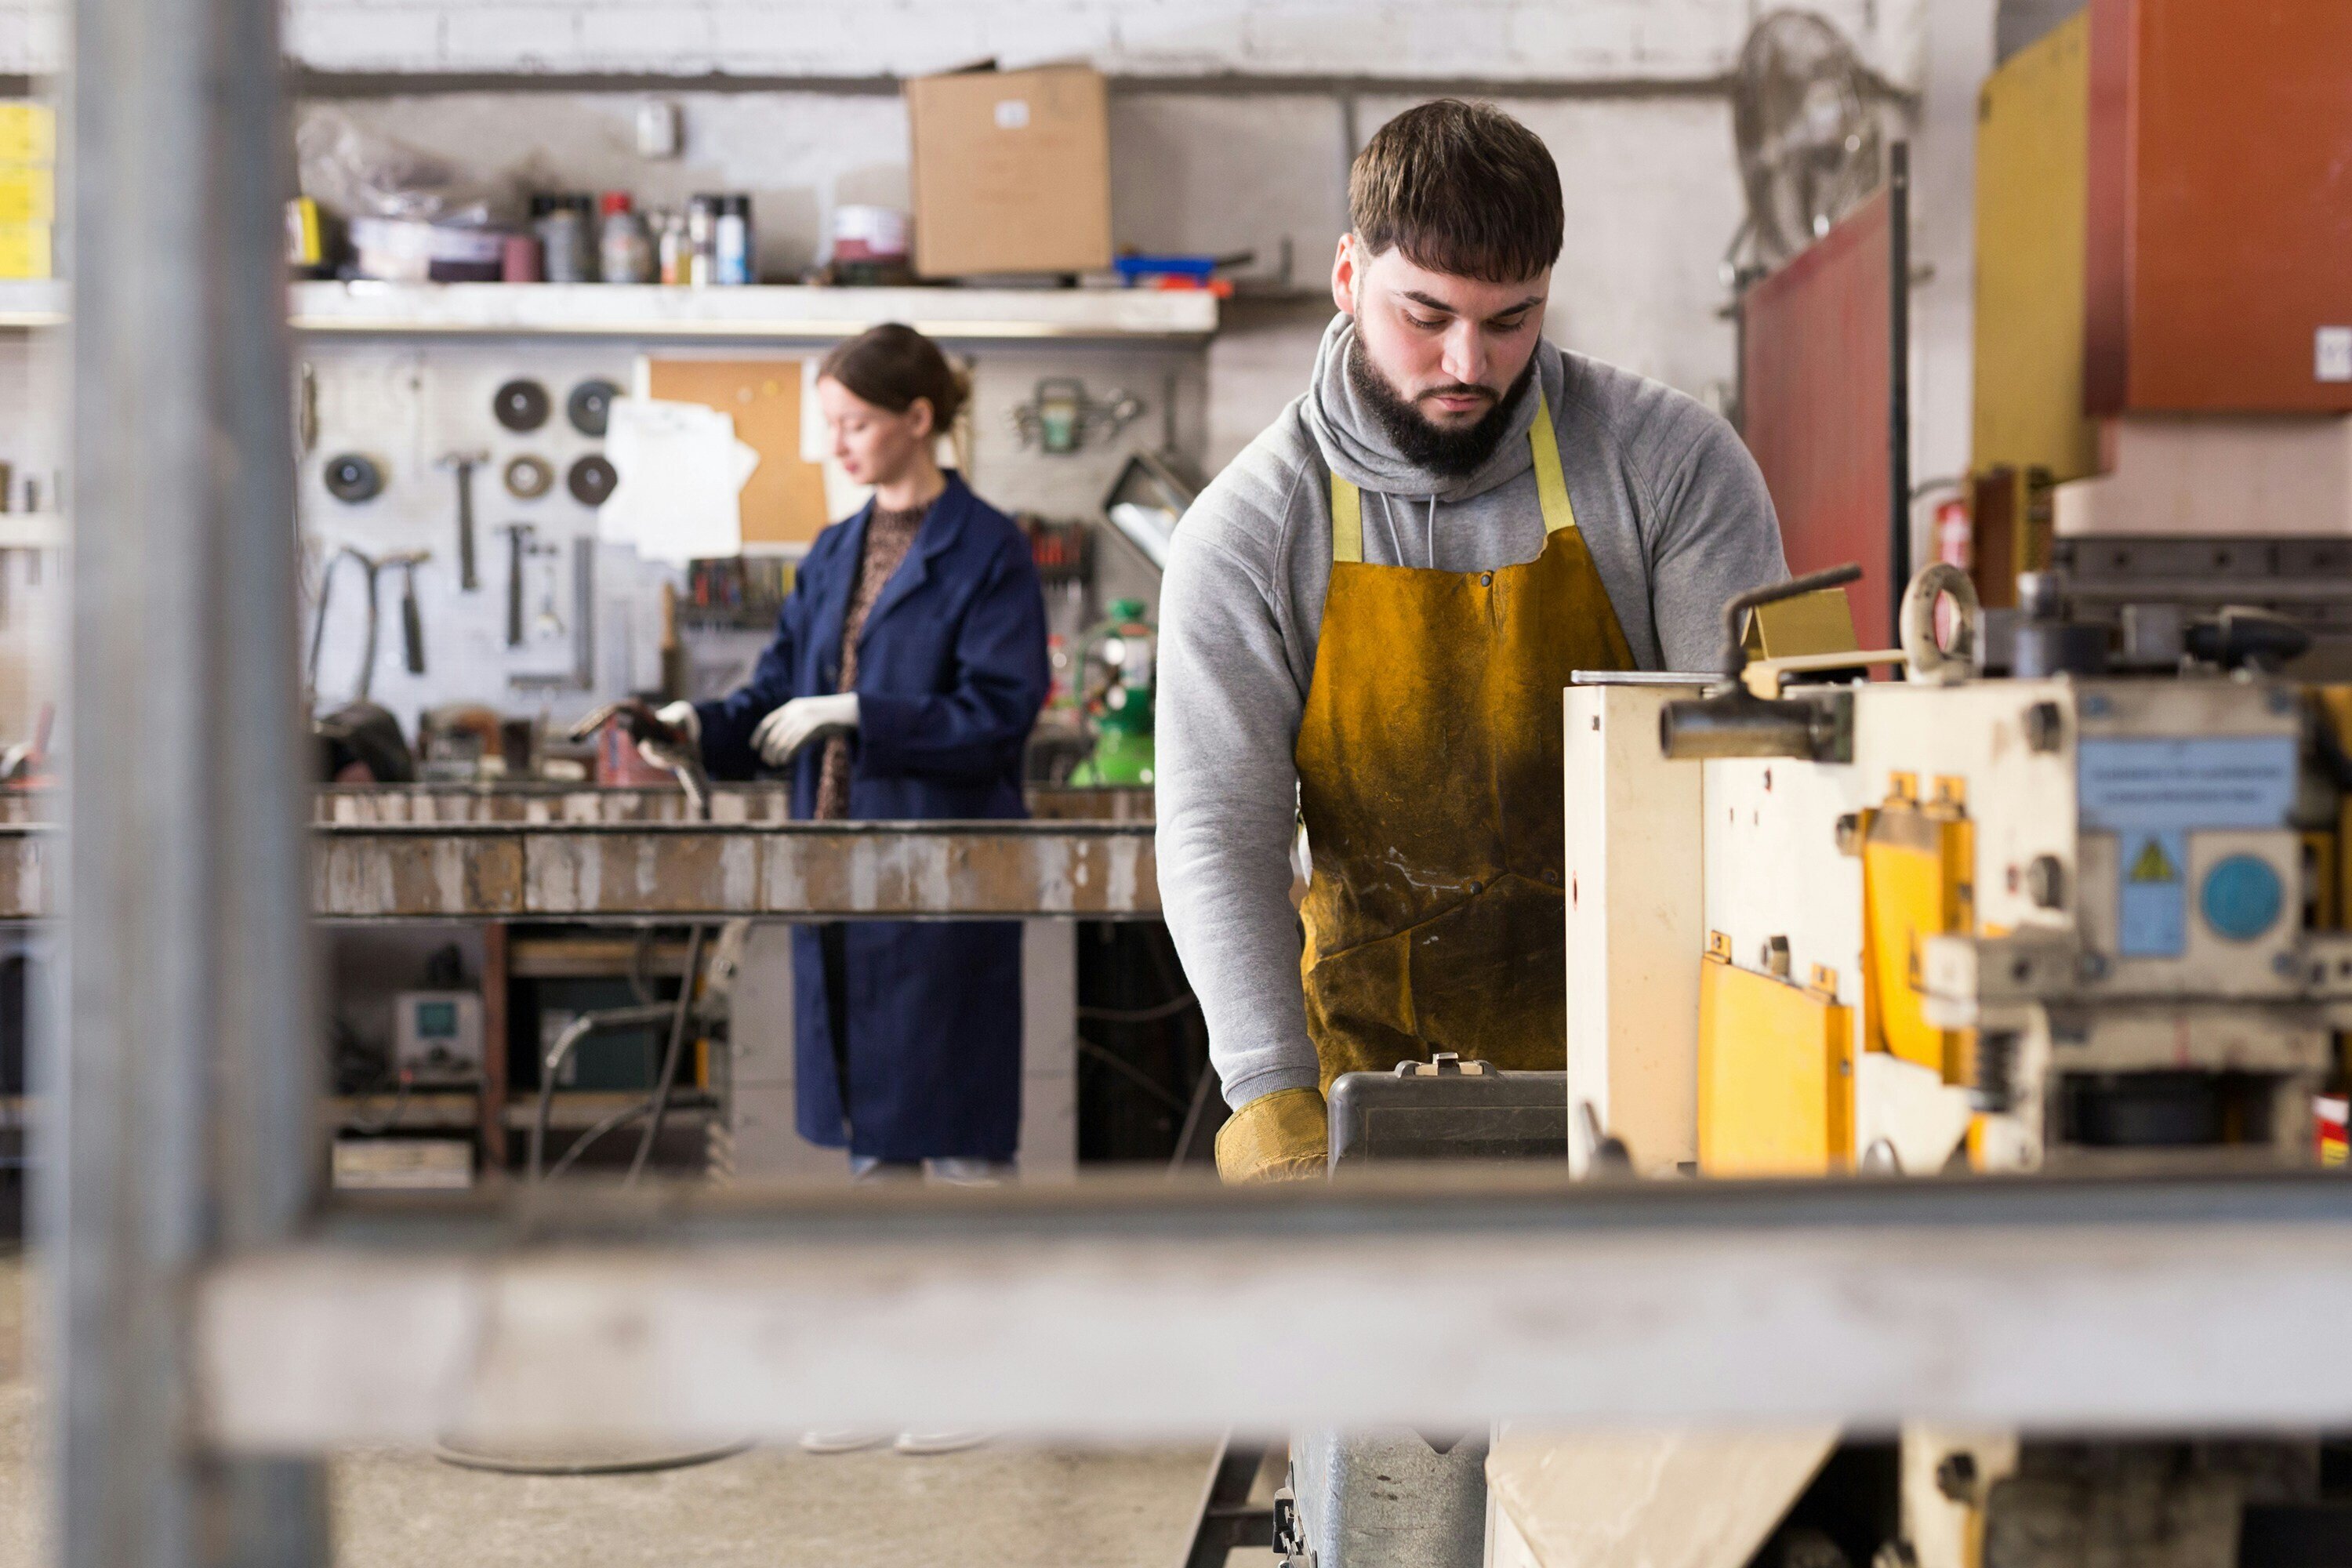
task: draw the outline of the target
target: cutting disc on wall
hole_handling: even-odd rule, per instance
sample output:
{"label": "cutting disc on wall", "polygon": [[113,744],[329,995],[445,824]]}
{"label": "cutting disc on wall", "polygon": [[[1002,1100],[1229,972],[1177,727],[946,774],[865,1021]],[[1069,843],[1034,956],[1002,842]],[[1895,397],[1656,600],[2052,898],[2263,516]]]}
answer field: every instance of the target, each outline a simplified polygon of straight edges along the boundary
{"label": "cutting disc on wall", "polygon": [[343,453],[329,458],[323,466],[322,478],[325,488],[334,499],[348,503],[363,502],[379,494],[384,486],[381,468],[371,458],[359,453]]}
{"label": "cutting disc on wall", "polygon": [[525,454],[513,457],[503,468],[503,482],[508,491],[518,499],[530,500],[544,495],[553,485],[553,468],[545,459],[534,455]]}
{"label": "cutting disc on wall", "polygon": [[547,421],[551,408],[550,397],[544,386],[534,379],[520,378],[503,384],[493,396],[494,416],[504,428],[520,434],[536,430]]}
{"label": "cutting disc on wall", "polygon": [[611,401],[621,393],[619,387],[611,382],[593,377],[575,385],[567,401],[567,416],[573,427],[583,435],[600,437],[606,434]]}
{"label": "cutting disc on wall", "polygon": [[580,458],[572,465],[567,475],[567,488],[575,500],[586,506],[600,506],[612,493],[617,482],[616,471],[609,461],[601,456],[592,454]]}

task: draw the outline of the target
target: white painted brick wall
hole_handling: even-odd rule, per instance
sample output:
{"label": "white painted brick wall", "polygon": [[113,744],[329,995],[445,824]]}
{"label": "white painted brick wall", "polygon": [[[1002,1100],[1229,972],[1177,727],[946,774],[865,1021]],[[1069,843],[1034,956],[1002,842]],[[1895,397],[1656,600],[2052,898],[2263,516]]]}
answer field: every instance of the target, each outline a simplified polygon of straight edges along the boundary
{"label": "white painted brick wall", "polygon": [[[329,70],[799,75],[919,74],[993,55],[1009,66],[1074,58],[1127,74],[1228,72],[1570,79],[1707,76],[1727,70],[1762,0],[565,0],[562,4],[485,0],[288,0],[287,48],[299,62]],[[1876,68],[1905,82],[1918,79],[1927,0],[1811,0],[1853,37]],[[64,58],[60,0],[0,0],[0,74],[56,70]]]}

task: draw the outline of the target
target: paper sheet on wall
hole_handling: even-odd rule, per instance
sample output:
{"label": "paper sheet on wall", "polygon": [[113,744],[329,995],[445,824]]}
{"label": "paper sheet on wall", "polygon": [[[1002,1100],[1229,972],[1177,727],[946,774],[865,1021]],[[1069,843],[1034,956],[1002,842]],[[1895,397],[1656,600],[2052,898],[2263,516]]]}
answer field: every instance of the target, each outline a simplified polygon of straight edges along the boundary
{"label": "paper sheet on wall", "polygon": [[758,451],[737,437],[731,416],[705,405],[623,396],[611,404],[604,447],[617,475],[616,488],[599,510],[599,537],[607,542],[633,544],[644,557],[682,564],[692,559],[736,556],[742,551],[740,492],[761,462]]}

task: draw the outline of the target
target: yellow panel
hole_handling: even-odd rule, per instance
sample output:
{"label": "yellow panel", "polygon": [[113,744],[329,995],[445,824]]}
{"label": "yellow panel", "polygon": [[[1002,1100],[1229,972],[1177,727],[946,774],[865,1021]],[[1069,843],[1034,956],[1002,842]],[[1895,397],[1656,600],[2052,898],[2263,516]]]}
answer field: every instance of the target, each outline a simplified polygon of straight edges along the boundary
{"label": "yellow panel", "polygon": [[24,102],[0,103],[0,160],[31,162],[52,162],[56,153],[55,111],[47,105]]}
{"label": "yellow panel", "polygon": [[56,216],[55,171],[47,164],[0,161],[0,223],[52,224]]}
{"label": "yellow panel", "polygon": [[48,225],[0,223],[0,279],[48,279],[52,273],[51,229]]}
{"label": "yellow panel", "polygon": [[2097,426],[2084,416],[2083,368],[2085,280],[2088,112],[2088,15],[2083,12],[2005,63],[1987,82],[1980,95],[1977,155],[1974,469],[2042,468],[2060,482],[2099,471]]}
{"label": "yellow panel", "polygon": [[1852,1165],[1854,1116],[1852,1011],[1828,994],[1710,958],[1702,963],[1698,1074],[1698,1163],[1702,1173],[1715,1176],[1820,1175]]}
{"label": "yellow panel", "polygon": [[1926,937],[1969,931],[1974,925],[1972,827],[1957,805],[1958,781],[1937,780],[1939,802],[1923,806],[1913,802],[1898,779],[1894,795],[1864,824],[1864,970],[1865,1038],[1871,1047],[1941,1073],[1949,1084],[1969,1081],[1969,1043],[1962,1033],[1935,1028],[1925,1018],[1920,962]]}
{"label": "yellow panel", "polygon": [[1851,653],[1860,648],[1844,588],[1832,587],[1767,604],[1751,611],[1744,642],[1751,658],[1780,658],[1808,655]]}

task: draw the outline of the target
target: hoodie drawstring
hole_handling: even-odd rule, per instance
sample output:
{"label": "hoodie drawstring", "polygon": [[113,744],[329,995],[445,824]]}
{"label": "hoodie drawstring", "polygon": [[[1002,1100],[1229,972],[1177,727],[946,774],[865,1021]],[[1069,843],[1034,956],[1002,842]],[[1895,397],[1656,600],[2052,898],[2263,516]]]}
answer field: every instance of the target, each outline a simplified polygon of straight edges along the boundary
{"label": "hoodie drawstring", "polygon": [[[1382,493],[1381,497],[1381,512],[1390,536],[1391,556],[1398,566],[1407,566],[1411,564],[1403,549],[1396,518],[1399,498]],[[1433,492],[1426,497],[1424,525],[1424,566],[1432,571],[1436,569],[1434,551],[1434,518],[1438,497]]]}

